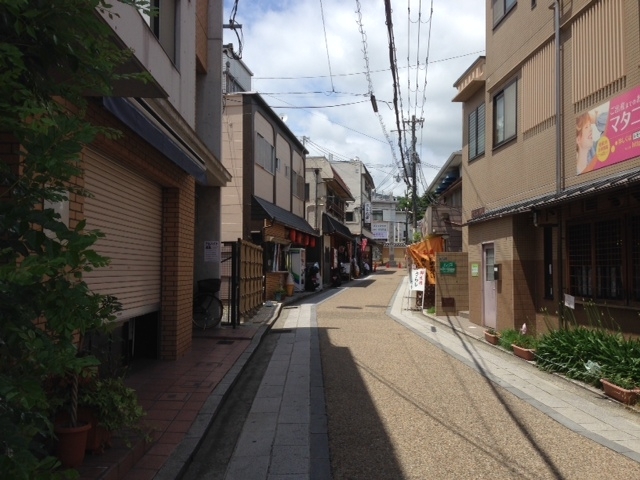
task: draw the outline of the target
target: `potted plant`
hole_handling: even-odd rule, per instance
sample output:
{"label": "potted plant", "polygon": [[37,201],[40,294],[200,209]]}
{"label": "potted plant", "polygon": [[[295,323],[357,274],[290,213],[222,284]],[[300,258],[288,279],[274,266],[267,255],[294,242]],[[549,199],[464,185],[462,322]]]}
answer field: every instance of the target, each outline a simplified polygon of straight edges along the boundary
{"label": "potted plant", "polygon": [[628,405],[636,404],[640,390],[638,387],[638,383],[631,378],[618,374],[612,374],[607,377],[600,380],[603,387],[604,393],[608,396]]}
{"label": "potted plant", "polygon": [[286,291],[283,287],[281,284],[276,291],[274,293],[274,300],[280,302],[285,295],[286,295]]}
{"label": "potted plant", "polygon": [[498,345],[500,338],[500,334],[492,327],[487,327],[484,332],[484,334],[485,340],[489,343],[493,345]]}
{"label": "potted plant", "polygon": [[513,340],[511,345],[513,352],[515,355],[528,361],[533,361],[536,357],[536,347],[538,342],[536,338],[530,335],[525,334],[521,333],[517,333]]}
{"label": "potted plant", "polygon": [[145,413],[140,405],[135,391],[125,385],[123,378],[118,377],[98,379],[83,389],[78,402],[85,410],[92,426],[87,443],[87,449],[95,453],[102,453],[104,449],[111,447],[111,437],[113,433],[125,429],[138,429],[140,421]]}

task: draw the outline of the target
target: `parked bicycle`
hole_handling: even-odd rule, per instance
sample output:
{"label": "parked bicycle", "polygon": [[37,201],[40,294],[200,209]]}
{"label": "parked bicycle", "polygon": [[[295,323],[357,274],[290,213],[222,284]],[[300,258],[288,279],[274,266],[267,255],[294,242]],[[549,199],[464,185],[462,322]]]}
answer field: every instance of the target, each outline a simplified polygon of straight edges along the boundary
{"label": "parked bicycle", "polygon": [[215,294],[220,291],[221,279],[205,279],[197,281],[198,287],[198,293],[195,295],[193,305],[193,324],[199,328],[205,329],[217,326],[221,321],[223,314],[223,304]]}

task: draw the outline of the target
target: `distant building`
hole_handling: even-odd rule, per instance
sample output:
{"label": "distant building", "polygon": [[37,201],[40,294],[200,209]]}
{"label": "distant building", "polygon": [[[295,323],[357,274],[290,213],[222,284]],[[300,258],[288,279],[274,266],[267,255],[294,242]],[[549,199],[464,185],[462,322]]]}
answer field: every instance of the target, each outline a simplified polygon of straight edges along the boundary
{"label": "distant building", "polygon": [[371,202],[372,192],[375,188],[374,181],[364,163],[357,158],[349,161],[332,161],[331,164],[348,186],[354,198],[353,202],[347,203],[345,217],[345,222],[354,236],[356,243],[356,250],[353,255],[361,268],[365,261],[372,265],[372,245],[377,243],[371,231],[372,217],[372,206]]}
{"label": "distant building", "polygon": [[322,239],[320,247],[320,261],[321,273],[324,285],[330,283],[331,270],[339,267],[338,262],[349,262],[351,255],[355,250],[355,242],[353,234],[345,224],[346,204],[355,200],[347,185],[325,157],[306,157],[306,166],[307,218],[309,224],[318,229]]}
{"label": "distant building", "polygon": [[424,238],[435,235],[443,237],[444,243],[444,250],[451,252],[463,252],[462,237],[462,204],[461,151],[453,152],[425,191],[435,198],[435,203],[427,207],[422,223],[422,234]]}

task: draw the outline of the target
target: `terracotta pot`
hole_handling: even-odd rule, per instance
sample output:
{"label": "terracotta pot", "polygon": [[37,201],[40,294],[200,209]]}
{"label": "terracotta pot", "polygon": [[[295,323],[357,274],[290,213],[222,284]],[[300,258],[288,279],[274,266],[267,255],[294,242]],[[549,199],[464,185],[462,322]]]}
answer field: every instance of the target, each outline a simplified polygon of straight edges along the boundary
{"label": "terracotta pot", "polygon": [[87,423],[76,427],[60,426],[55,426],[55,433],[58,439],[56,454],[57,457],[65,468],[75,468],[82,464],[84,459],[88,433],[91,428],[91,424]]}
{"label": "terracotta pot", "polygon": [[638,396],[640,392],[638,389],[629,390],[612,383],[605,379],[601,379],[604,391],[606,395],[628,405],[632,405],[636,403]]}
{"label": "terracotta pot", "polygon": [[518,345],[512,344],[513,353],[517,356],[524,359],[525,360],[530,361],[534,361],[535,359],[535,349],[529,349],[517,346]]}
{"label": "terracotta pot", "polygon": [[287,284],[285,288],[286,288],[287,294],[287,296],[293,296],[294,290],[294,285],[292,284]]}
{"label": "terracotta pot", "polygon": [[489,343],[493,345],[498,345],[500,336],[497,334],[492,334],[486,331],[484,333],[485,340]]}

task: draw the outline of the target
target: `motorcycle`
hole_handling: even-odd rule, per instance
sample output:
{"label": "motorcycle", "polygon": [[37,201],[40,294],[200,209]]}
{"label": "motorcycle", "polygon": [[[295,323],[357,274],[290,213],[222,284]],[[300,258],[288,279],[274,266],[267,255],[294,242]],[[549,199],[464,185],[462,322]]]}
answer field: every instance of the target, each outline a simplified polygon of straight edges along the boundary
{"label": "motorcycle", "polygon": [[316,262],[313,266],[307,268],[305,282],[305,291],[314,291],[318,288],[319,284],[318,279],[319,266]]}
{"label": "motorcycle", "polygon": [[331,283],[332,287],[336,288],[340,286],[341,286],[342,280],[341,269],[339,268],[332,268],[331,271]]}

